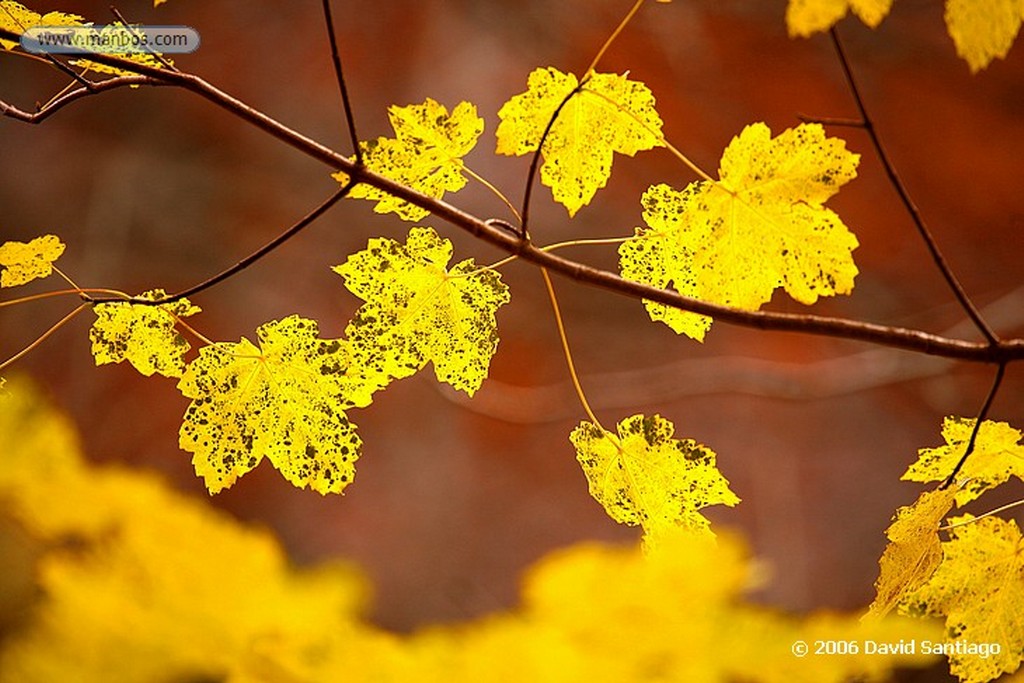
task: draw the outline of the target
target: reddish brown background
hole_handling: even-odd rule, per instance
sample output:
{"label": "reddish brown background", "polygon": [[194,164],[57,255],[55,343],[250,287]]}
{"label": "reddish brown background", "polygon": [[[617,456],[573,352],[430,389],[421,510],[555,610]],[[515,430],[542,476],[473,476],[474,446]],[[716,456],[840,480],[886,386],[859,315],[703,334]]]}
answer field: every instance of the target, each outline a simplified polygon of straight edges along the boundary
{"label": "reddish brown background", "polygon": [[[743,504],[709,513],[718,524],[741,527],[775,574],[762,599],[789,609],[860,609],[870,600],[885,528],[895,507],[913,501],[920,487],[897,480],[919,447],[937,445],[943,415],[974,413],[986,393],[992,369],[947,363],[840,341],[717,326],[701,346],[649,322],[638,303],[560,280],[557,284],[579,368],[606,425],[638,412],[659,413],[675,422],[679,434],[710,445]],[[341,555],[365,565],[377,587],[375,620],[395,629],[466,618],[511,605],[522,568],[552,548],[586,538],[630,541],[636,533],[614,525],[590,498],[566,435],[584,417],[569,388],[552,318],[537,272],[524,264],[504,268],[514,301],[499,312],[501,341],[489,381],[470,405],[433,383],[430,371],[392,386],[369,409],[352,412],[366,444],[355,483],[344,497],[324,497],[292,488],[266,463],[211,503],[273,528],[299,563]],[[38,127],[0,119],[0,236],[6,241],[54,231],[69,244],[61,265],[82,284],[138,291],[158,286],[178,290],[230,264],[271,238],[333,191],[328,170],[188,93],[166,88],[114,92],[76,104]],[[966,288],[1005,335],[1024,334],[1022,153],[1024,149],[1024,48],[975,77],[955,55],[937,3],[900,0],[889,19],[874,32],[849,19],[840,28],[871,111],[900,171]],[[625,0],[446,2],[335,2],[337,25],[361,138],[390,134],[385,107],[434,98],[451,107],[464,98],[477,104],[488,128],[467,162],[519,202],[528,161],[493,155],[496,111],[538,65],[581,71],[631,3]],[[646,82],[656,95],[668,138],[710,172],[732,136],[749,123],[763,120],[777,132],[798,122],[797,115],[852,116],[856,113],[827,37],[788,39],[780,1],[678,0],[646,7],[601,64]],[[175,61],[277,119],[339,150],[349,150],[317,2],[254,3],[172,0],[157,11],[137,1],[117,5],[132,21],[193,25],[203,37],[200,50]],[[90,457],[158,469],[185,492],[206,497],[175,434],[186,404],[169,380],[144,380],[128,367],[92,368],[85,315],[21,362],[82,425]],[[195,300],[206,312],[195,323],[211,338],[237,341],[263,322],[296,313],[320,320],[324,334],[339,335],[357,303],[329,268],[377,234],[400,238],[409,226],[355,201],[346,203],[257,266]],[[832,129],[863,155],[859,178],[831,202],[862,243],[855,255],[861,271],[853,296],[817,305],[813,311],[941,332],[963,320],[859,130]],[[694,176],[663,150],[617,159],[610,186],[573,221],[541,190],[534,207],[534,239],[552,242],[577,236],[624,235],[640,222],[638,196],[652,182],[684,186]],[[49,97],[64,81],[42,65],[0,54],[0,98],[25,107]],[[9,356],[69,309],[67,301],[2,311],[0,357]],[[1024,426],[1021,369],[1012,367],[991,416]],[[453,201],[481,215],[507,217],[495,198],[473,184]],[[426,220],[457,244],[457,255],[488,262],[499,254],[437,221]],[[64,2],[59,7],[107,22],[107,2]],[[590,247],[573,255],[612,267],[614,250]],[[779,295],[772,310],[806,310]],[[1021,497],[1019,482],[1007,486],[1006,500]]]}

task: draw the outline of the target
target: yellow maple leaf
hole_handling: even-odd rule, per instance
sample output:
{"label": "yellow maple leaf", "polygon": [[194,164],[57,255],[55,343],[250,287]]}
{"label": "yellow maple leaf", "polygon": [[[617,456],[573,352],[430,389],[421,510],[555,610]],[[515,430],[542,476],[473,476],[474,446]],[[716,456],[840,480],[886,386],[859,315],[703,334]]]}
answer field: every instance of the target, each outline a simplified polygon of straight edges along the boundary
{"label": "yellow maple leaf", "polygon": [[[908,613],[944,617],[949,641],[945,643],[934,643],[935,647],[944,647],[950,662],[950,671],[964,683],[984,683],[1017,670],[1024,659],[1024,541],[1016,522],[995,517],[976,518],[971,515],[950,519],[950,540],[942,543],[943,561],[926,584],[903,600],[900,607]],[[985,656],[980,656],[979,646],[986,646]]]}
{"label": "yellow maple leaf", "polygon": [[180,448],[194,454],[192,463],[212,494],[228,487],[266,457],[296,487],[308,486],[321,494],[341,492],[352,480],[361,442],[343,410],[354,403],[346,394],[346,373],[351,364],[343,341],[320,339],[316,322],[291,315],[283,320],[266,323],[257,329],[259,348],[243,337],[239,343],[218,343],[201,348],[198,358],[188,365],[178,385],[182,394],[193,400],[186,411],[179,435]]}
{"label": "yellow maple leaf", "polygon": [[[446,192],[458,191],[467,184],[462,158],[472,150],[484,127],[484,120],[477,115],[476,107],[468,102],[460,102],[449,115],[446,107],[428,97],[423,104],[389,107],[389,117],[396,138],[379,137],[374,141],[360,143],[366,168],[432,197],[442,198]],[[347,196],[378,201],[373,210],[378,213],[394,212],[404,220],[417,221],[428,215],[428,211],[369,185],[361,184],[352,189]],[[348,181],[348,175],[342,172],[331,175],[342,184]]]}
{"label": "yellow maple leaf", "polygon": [[872,28],[877,27],[890,11],[893,0],[789,0],[786,13],[786,19],[789,35],[806,37],[816,32],[826,31],[844,17],[850,9],[867,25]]}
{"label": "yellow maple leaf", "polygon": [[1024,3],[1020,0],[946,0],[945,19],[948,31],[955,44],[957,54],[967,62],[971,71],[975,73],[988,66],[993,59],[1005,57],[1014,43],[1024,18]]}
{"label": "yellow maple leaf", "polygon": [[[727,147],[720,162],[719,180],[692,183],[681,192],[663,184],[651,187],[642,198],[646,228],[638,228],[635,237],[619,246],[621,276],[663,288],[671,285],[681,294],[706,301],[754,311],[769,300],[779,285],[796,300],[811,305],[820,296],[850,293],[857,271],[851,255],[858,242],[836,214],[822,205],[855,175],[859,155],[848,152],[842,140],[827,137],[819,124],[803,124],[772,138],[768,126],[760,122],[746,127]],[[651,319],[664,321],[673,330],[701,341],[712,321],[707,317],[644,301]]]}
{"label": "yellow maple leaf", "polygon": [[[967,459],[957,477],[963,480],[955,498],[958,507],[966,504],[984,493],[1008,480],[1011,475],[1024,480],[1024,445],[1019,444],[1021,432],[1006,423],[986,420],[982,423],[971,454]],[[918,460],[910,466],[901,478],[905,480],[921,482],[943,481],[950,475],[964,453],[975,423],[975,419],[950,416],[944,420],[942,434],[947,445],[935,448],[920,449]]]}
{"label": "yellow maple leaf", "polygon": [[497,308],[509,301],[508,289],[496,271],[477,267],[471,258],[447,269],[453,250],[451,242],[438,236],[432,228],[413,227],[405,244],[386,238],[371,239],[366,248],[332,269],[344,278],[346,288],[365,302],[357,311],[345,330],[354,357],[360,364],[390,378],[408,377],[432,361],[437,379],[472,396],[487,376],[490,361],[498,344],[495,315]]}
{"label": "yellow maple leaf", "polygon": [[907,594],[919,588],[929,579],[941,562],[942,553],[938,531],[941,520],[950,511],[957,488],[954,484],[944,489],[923,492],[913,505],[899,508],[893,522],[886,531],[889,542],[880,559],[880,574],[875,584],[877,594],[868,611],[868,616],[874,618],[885,616]]}
{"label": "yellow maple leaf", "polygon": [[615,435],[589,422],[583,422],[569,435],[587,479],[591,494],[615,521],[629,525],[642,525],[647,543],[657,542],[660,536],[676,528],[707,535],[711,534],[709,521],[697,511],[707,506],[717,504],[733,506],[740,500],[729,488],[728,482],[717,469],[715,452],[691,439],[675,440],[673,423],[657,415],[650,417],[638,414],[619,421]]}
{"label": "yellow maple leaf", "polygon": [[[628,80],[626,75],[592,73],[579,91],[563,106],[544,143],[541,181],[552,189],[554,199],[564,205],[571,216],[591,201],[597,190],[605,186],[610,176],[614,152],[631,156],[661,145],[660,136],[662,121],[654,108],[656,99],[642,82]],[[498,114],[501,121],[497,129],[497,154],[523,155],[537,150],[544,132],[559,106],[579,85],[578,77],[548,67],[535,69],[528,77],[528,91],[514,96],[501,107]]]}
{"label": "yellow maple leaf", "polygon": [[[127,360],[143,375],[150,376],[155,372],[168,377],[180,377],[184,369],[184,356],[190,348],[189,343],[174,329],[178,319],[200,312],[200,308],[191,304],[187,299],[180,299],[171,303],[156,306],[122,303],[99,303],[93,309],[97,317],[90,330],[90,338],[96,365],[121,362]],[[160,288],[141,294],[142,299],[157,300],[166,297],[166,292]]]}
{"label": "yellow maple leaf", "polygon": [[46,235],[32,239],[29,243],[9,241],[0,246],[0,287],[10,287],[28,283],[35,279],[47,277],[52,273],[54,263],[65,250],[65,246],[55,235]]}

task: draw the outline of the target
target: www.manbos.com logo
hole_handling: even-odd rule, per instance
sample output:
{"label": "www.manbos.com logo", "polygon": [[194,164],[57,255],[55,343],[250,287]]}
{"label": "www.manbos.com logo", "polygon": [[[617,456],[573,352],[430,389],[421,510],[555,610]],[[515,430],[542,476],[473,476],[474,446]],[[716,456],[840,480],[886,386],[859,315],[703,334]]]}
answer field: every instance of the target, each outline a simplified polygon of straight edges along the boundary
{"label": "www.manbos.com logo", "polygon": [[90,53],[123,54],[154,52],[171,54],[176,53],[191,53],[200,46],[200,37],[195,29],[185,26],[143,26],[99,25],[95,26],[35,26],[25,31],[21,38],[21,45],[26,51],[42,54],[85,54]]}

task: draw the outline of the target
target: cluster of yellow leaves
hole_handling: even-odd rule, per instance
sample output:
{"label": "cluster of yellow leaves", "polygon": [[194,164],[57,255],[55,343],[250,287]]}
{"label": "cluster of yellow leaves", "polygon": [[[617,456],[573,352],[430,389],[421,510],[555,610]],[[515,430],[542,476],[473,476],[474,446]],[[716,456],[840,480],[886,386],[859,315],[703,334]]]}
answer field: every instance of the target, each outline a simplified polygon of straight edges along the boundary
{"label": "cluster of yellow leaves", "polygon": [[740,500],[729,488],[728,482],[717,469],[715,452],[691,440],[674,440],[674,424],[659,416],[633,415],[617,424],[617,434],[609,433],[591,422],[583,422],[569,435],[587,479],[591,494],[615,521],[629,525],[639,525],[643,527],[645,543],[649,546],[657,545],[661,537],[681,531],[713,537],[708,520],[697,511],[712,504],[736,505]]}
{"label": "cluster of yellow leaves", "polygon": [[591,73],[580,83],[576,76],[549,67],[535,69],[528,78],[527,91],[511,98],[497,113],[501,121],[497,130],[497,154],[523,155],[537,150],[549,125],[541,150],[544,161],[541,171],[541,181],[552,189],[554,199],[564,205],[571,216],[591,201],[597,190],[604,187],[610,175],[614,152],[629,155],[663,145],[661,138],[662,121],[654,108],[656,99],[643,83],[630,80],[624,75]]}
{"label": "cluster of yellow leaves", "polygon": [[[767,126],[761,123],[748,126],[729,144],[721,159],[718,181],[694,182],[680,192],[664,184],[651,187],[642,198],[646,228],[637,228],[635,237],[619,246],[621,276],[661,288],[673,287],[678,293],[705,301],[753,310],[770,300],[775,289],[781,286],[800,303],[813,304],[819,296],[850,293],[857,271],[851,255],[858,242],[839,217],[823,204],[855,175],[860,156],[847,151],[842,140],[827,137],[819,124],[803,124],[772,138]],[[664,321],[672,330],[702,341],[712,322],[708,317],[645,301],[651,319]]]}
{"label": "cluster of yellow leaves", "polygon": [[[625,75],[591,73],[581,82],[576,76],[548,67],[535,69],[528,78],[527,91],[512,97],[499,110],[500,123],[497,129],[497,153],[518,156],[538,151],[543,137],[541,181],[552,189],[554,198],[574,216],[608,182],[614,153],[631,155],[660,145],[662,121],[654,108],[655,98],[645,84],[627,79]],[[360,143],[365,167],[431,197],[440,198],[465,186],[468,169],[462,160],[474,147],[485,126],[474,105],[461,101],[450,114],[444,106],[429,98],[422,104],[388,108],[395,137]],[[358,185],[349,192],[350,197],[376,200],[376,213],[394,212],[404,220],[416,221],[425,217],[429,211],[368,185]],[[350,180],[345,172],[332,174],[340,184]]]}
{"label": "cluster of yellow leaves", "polygon": [[[978,518],[968,514],[948,521],[948,541],[939,539],[940,524],[954,503],[961,507],[1013,476],[1024,479],[1024,446],[1020,445],[1021,433],[1004,422],[982,422],[973,450],[959,473],[960,483],[923,493],[912,506],[900,508],[886,533],[890,541],[880,560],[880,576],[876,583],[877,595],[867,615],[880,618],[894,607],[905,613],[946,618],[951,672],[966,683],[983,683],[1018,669],[1024,656],[1024,540],[1015,522],[990,516]],[[948,417],[943,426],[944,447],[920,449],[918,458],[902,478],[922,482],[946,480],[964,453],[976,420]],[[971,644],[996,644],[1000,651],[985,657],[969,650]]]}
{"label": "cluster of yellow leaves", "polygon": [[[944,16],[948,32],[954,42],[958,55],[967,62],[972,72],[976,72],[988,66],[994,58],[1005,58],[1014,42],[1024,19],[1024,3],[1019,0],[946,0]],[[887,16],[894,0],[789,0],[786,17],[790,34],[805,37],[817,32],[828,30],[851,10],[867,25],[874,28]]]}
{"label": "cluster of yellow leaves", "polygon": [[292,570],[278,543],[264,530],[242,526],[201,501],[176,494],[155,477],[111,467],[95,468],[83,461],[73,425],[47,405],[27,381],[13,377],[9,392],[0,399],[0,481],[1,517],[15,520],[40,547],[41,556],[35,574],[41,592],[24,628],[6,638],[0,651],[0,682],[58,681],[255,680],[267,652],[288,651],[312,659],[326,632],[337,632],[340,639],[355,628],[354,617],[366,598],[366,584],[355,571],[336,562],[307,571]]}
{"label": "cluster of yellow leaves", "polygon": [[798,619],[746,601],[743,594],[752,587],[755,567],[741,541],[724,533],[714,543],[698,537],[672,535],[650,552],[587,543],[551,554],[527,572],[520,606],[471,622],[426,628],[407,636],[384,632],[365,622],[366,584],[357,571],[336,562],[300,571],[290,568],[278,544],[265,531],[243,526],[197,500],[174,493],[152,476],[89,466],[82,460],[72,426],[45,404],[28,384],[16,378],[0,412],[0,496],[5,502],[0,517],[15,519],[40,545],[35,576],[40,590],[23,623],[0,647],[0,680],[4,683],[189,680],[322,682],[326,681],[538,681],[592,683],[655,680],[837,683],[856,677],[880,678],[895,667],[928,665],[930,657],[901,655],[795,658],[790,649],[794,639],[873,639],[886,642],[937,637],[927,622],[893,620],[861,625],[851,616],[820,614]]}
{"label": "cluster of yellow leaves", "polygon": [[[12,0],[0,0],[0,27],[13,32],[22,33],[31,28],[39,26],[52,27],[66,27],[80,29],[93,27],[92,22],[85,22],[81,16],[59,12],[37,13]],[[97,29],[92,29],[97,45],[109,44],[116,33],[132,31],[132,27],[116,22]],[[88,71],[118,76],[131,75],[127,71],[85,59],[71,60],[71,63]],[[164,63],[153,54],[116,52],[115,54],[129,60],[155,68],[162,68]],[[7,50],[14,49],[18,44],[12,41],[0,40],[0,46]]]}
{"label": "cluster of yellow leaves", "polygon": [[[184,318],[200,311],[185,299],[154,305],[126,302],[95,304],[96,320],[90,332],[96,365],[127,360],[142,374],[181,377],[177,387],[190,402],[179,433],[179,446],[193,455],[192,463],[212,494],[229,487],[266,458],[296,487],[309,487],[322,494],[342,492],[353,479],[361,442],[345,411],[370,405],[374,393],[396,379],[409,377],[432,361],[437,379],[472,395],[482,384],[498,342],[495,311],[510,300],[508,290],[495,270],[477,267],[471,258],[448,268],[454,247],[430,228],[412,228],[405,244],[384,238],[370,240],[368,247],[335,268],[350,291],[365,301],[346,328],[346,339],[321,339],[316,322],[295,315],[259,326],[256,345],[247,340],[206,344],[187,366],[184,358],[190,347],[175,329]],[[40,274],[50,265],[44,256],[63,244],[19,245],[16,258],[9,259],[14,274],[32,267]],[[165,292],[157,288],[140,297],[157,303],[166,297]]]}
{"label": "cluster of yellow leaves", "polygon": [[[467,184],[462,158],[473,149],[484,127],[484,120],[477,115],[475,106],[467,102],[460,102],[450,115],[444,106],[429,98],[423,104],[389,108],[389,117],[396,137],[360,143],[366,168],[431,197],[441,199],[445,193],[458,191]],[[361,184],[352,189],[347,196],[378,201],[373,211],[380,213],[394,212],[403,220],[416,221],[428,215],[428,211],[369,185]],[[343,171],[332,175],[342,185],[350,179]]]}

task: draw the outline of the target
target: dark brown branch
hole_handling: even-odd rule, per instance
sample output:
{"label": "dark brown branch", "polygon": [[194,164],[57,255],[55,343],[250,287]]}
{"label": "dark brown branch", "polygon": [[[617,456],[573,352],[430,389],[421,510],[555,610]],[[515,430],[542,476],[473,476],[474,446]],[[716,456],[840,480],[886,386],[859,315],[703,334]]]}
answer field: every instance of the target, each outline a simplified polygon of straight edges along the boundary
{"label": "dark brown branch", "polygon": [[346,122],[355,160],[359,166],[363,163],[362,152],[356,130],[353,110],[351,105],[345,80],[331,12],[330,0],[322,0],[325,25],[327,30],[330,45],[332,60],[346,118]]}
{"label": "dark brown branch", "polygon": [[585,75],[583,79],[564,97],[552,114],[541,136],[536,150],[532,157],[528,172],[522,208],[520,213],[521,235],[522,239],[528,239],[528,231],[529,213],[531,202],[532,191],[536,174],[542,154],[543,146],[563,109],[571,99],[581,92],[584,86],[589,79],[589,75]]}
{"label": "dark brown branch", "polygon": [[7,116],[31,124],[36,124],[40,123],[65,106],[81,98],[122,87],[136,85],[165,86],[169,84],[151,78],[147,76],[133,75],[115,77],[92,83],[90,88],[83,87],[67,92],[51,101],[35,112],[27,112],[0,100],[0,115]]}
{"label": "dark brown branch", "polygon": [[[89,59],[145,75],[190,90],[308,156],[349,175],[351,182],[364,182],[429,211],[439,218],[509,253],[571,279],[633,298],[652,300],[678,309],[711,316],[721,322],[765,330],[786,331],[847,339],[937,356],[983,363],[1004,363],[1024,359],[1024,339],[1002,340],[992,343],[981,343],[949,338],[921,331],[851,320],[818,316],[741,310],[696,300],[677,293],[624,279],[613,273],[570,260],[538,248],[488,221],[476,217],[442,200],[430,197],[356,164],[353,160],[291,129],[193,75],[162,70],[107,55],[93,55]],[[0,29],[0,36],[17,38],[17,34]]]}
{"label": "dark brown branch", "polygon": [[911,218],[920,236],[925,243],[932,259],[963,309],[990,344],[997,344],[998,337],[985,321],[965,291],[945,259],[937,243],[891,161],[869,114],[836,29],[832,27],[829,32],[847,83],[862,120],[863,127],[866,131],[887,176]]}

